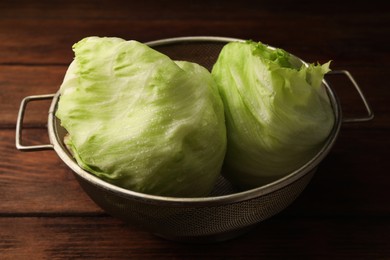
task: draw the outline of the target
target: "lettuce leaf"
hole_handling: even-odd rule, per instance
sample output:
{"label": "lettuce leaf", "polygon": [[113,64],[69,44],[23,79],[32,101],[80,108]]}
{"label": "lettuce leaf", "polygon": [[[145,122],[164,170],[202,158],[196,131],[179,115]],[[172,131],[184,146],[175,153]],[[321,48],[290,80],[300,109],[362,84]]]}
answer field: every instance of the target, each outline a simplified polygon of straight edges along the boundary
{"label": "lettuce leaf", "polygon": [[66,143],[81,167],[110,183],[135,191],[149,194],[180,197],[192,197],[203,196],[211,191],[220,172],[226,148],[226,133],[223,106],[217,87],[210,73],[204,68],[194,63],[172,60],[168,57],[139,42],[107,37],[88,37],[72,46],[76,57],[69,67],[60,90],[61,95],[56,114],[62,125],[69,133]]}
{"label": "lettuce leaf", "polygon": [[287,174],[303,165],[314,156],[330,133],[334,123],[334,115],[325,88],[321,84],[324,74],[328,72],[330,62],[320,65],[311,64],[307,66],[303,65],[298,59],[281,49],[273,49],[261,43],[248,42],[233,42],[224,46],[212,70],[212,75],[218,85],[225,108],[228,141],[227,152],[223,169],[224,175],[234,183],[243,188],[257,187],[275,180]]}

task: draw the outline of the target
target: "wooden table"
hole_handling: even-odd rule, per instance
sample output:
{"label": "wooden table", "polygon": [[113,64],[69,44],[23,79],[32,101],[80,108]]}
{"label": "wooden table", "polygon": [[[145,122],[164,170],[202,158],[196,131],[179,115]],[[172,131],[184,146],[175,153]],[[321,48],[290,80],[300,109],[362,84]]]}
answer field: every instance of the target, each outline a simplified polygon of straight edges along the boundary
{"label": "wooden table", "polygon": [[[1,1],[0,6],[0,244],[0,259],[71,259],[75,258],[106,259],[160,259],[214,258],[269,259],[275,258],[292,259],[390,259],[390,205],[389,142],[390,119],[389,96],[390,54],[389,47],[390,25],[390,9],[387,1],[295,1],[120,1],[62,1],[26,1]],[[90,200],[77,183],[71,171],[58,157],[54,151],[23,153],[15,149],[15,123],[20,102],[24,96],[56,92],[73,57],[71,46],[80,39],[90,35],[113,36],[142,41],[181,36],[210,35],[251,39],[286,49],[309,62],[333,60],[331,68],[349,70],[362,88],[375,113],[375,119],[368,122],[343,124],[337,143],[320,167],[310,184],[297,200],[283,212],[261,223],[247,234],[229,241],[213,244],[186,244],[169,241],[156,237],[135,226],[130,226],[106,214]],[[49,102],[36,102],[29,104],[24,125],[23,139],[26,144],[40,144],[48,142],[45,124]],[[349,117],[364,116],[365,110],[350,82],[345,80],[334,84],[340,98],[345,115]]]}

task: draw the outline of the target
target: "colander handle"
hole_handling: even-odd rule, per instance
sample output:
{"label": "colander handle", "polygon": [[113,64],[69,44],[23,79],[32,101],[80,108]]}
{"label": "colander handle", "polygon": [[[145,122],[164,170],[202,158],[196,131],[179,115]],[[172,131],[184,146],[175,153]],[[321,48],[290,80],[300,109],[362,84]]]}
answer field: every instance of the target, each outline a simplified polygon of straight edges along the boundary
{"label": "colander handle", "polygon": [[55,94],[47,94],[45,95],[37,95],[25,97],[22,101],[20,107],[17,119],[16,126],[16,141],[15,139],[16,144],[16,148],[21,151],[37,151],[53,149],[53,145],[51,144],[33,145],[27,146],[22,144],[22,128],[25,111],[27,105],[30,101],[39,100],[53,99],[53,98]]}
{"label": "colander handle", "polygon": [[367,113],[367,115],[362,117],[354,118],[343,118],[342,122],[345,123],[363,122],[372,120],[374,118],[374,114],[363,93],[361,89],[349,71],[345,70],[334,70],[336,71],[331,71],[327,74],[340,75],[344,75],[350,80],[352,84],[355,88],[359,95],[366,109]]}

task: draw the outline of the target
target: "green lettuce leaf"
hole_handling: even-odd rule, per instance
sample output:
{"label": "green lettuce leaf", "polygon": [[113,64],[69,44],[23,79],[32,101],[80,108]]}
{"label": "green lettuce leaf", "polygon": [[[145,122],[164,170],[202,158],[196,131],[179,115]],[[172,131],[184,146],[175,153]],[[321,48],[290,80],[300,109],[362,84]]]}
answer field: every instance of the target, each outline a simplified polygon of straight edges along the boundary
{"label": "green lettuce leaf", "polygon": [[329,64],[304,66],[298,59],[283,50],[270,48],[263,43],[248,42],[233,42],[224,46],[212,70],[212,74],[219,87],[220,92],[225,108],[228,141],[227,152],[223,169],[224,175],[234,183],[241,187],[246,188],[254,187],[271,182],[302,166],[316,154],[324,141],[328,136],[334,124],[334,115],[325,89],[321,83],[324,75],[329,71]]}
{"label": "green lettuce leaf", "polygon": [[127,41],[117,38],[88,37],[72,46],[76,57],[69,67],[60,90],[61,94],[56,114],[62,125],[69,133],[66,143],[81,167],[110,183],[139,192],[157,195],[181,197],[194,197],[206,195],[213,187],[220,172],[226,148],[226,133],[223,106],[217,88],[210,73],[204,68],[196,64],[182,61],[175,61],[143,44],[136,41]]}

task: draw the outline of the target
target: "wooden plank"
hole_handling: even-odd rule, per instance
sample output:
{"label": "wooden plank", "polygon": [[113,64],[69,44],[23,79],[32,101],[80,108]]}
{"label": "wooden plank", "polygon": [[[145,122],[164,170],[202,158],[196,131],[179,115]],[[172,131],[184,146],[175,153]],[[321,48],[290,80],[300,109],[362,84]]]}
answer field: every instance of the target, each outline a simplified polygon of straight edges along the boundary
{"label": "wooden plank", "polygon": [[[333,5],[329,4],[312,12],[309,1],[303,6],[293,8],[294,12],[290,11],[291,3],[280,4],[279,8],[255,1],[249,5],[238,5],[231,2],[210,4],[182,3],[169,4],[164,1],[153,2],[150,6],[156,6],[151,8],[143,2],[138,3],[122,1],[116,5],[104,1],[91,5],[75,1],[65,4],[56,4],[49,1],[38,2],[20,1],[13,3],[2,3],[0,10],[0,40],[3,50],[0,54],[0,63],[5,64],[68,64],[72,57],[71,46],[83,37],[94,35],[103,36],[114,36],[145,41],[177,36],[206,35],[226,36],[257,40],[286,49],[310,61],[341,60],[362,64],[377,63],[384,65],[388,59],[383,41],[390,31],[387,26],[388,14],[383,9],[377,8],[367,13],[367,5],[355,4],[349,6],[350,10],[346,11],[337,4]],[[339,13],[330,19],[330,14]],[[354,22],[364,20],[364,23]]]}
{"label": "wooden plank", "polygon": [[[385,43],[390,33],[389,1],[383,1],[349,1],[343,2],[332,0],[322,3],[315,1],[248,1],[240,3],[236,1],[172,1],[158,0],[130,1],[116,0],[91,2],[82,0],[57,1],[43,0],[37,1],[20,0],[16,1],[0,1],[0,244],[0,259],[264,259],[390,259],[390,206],[387,200],[390,196],[387,152],[390,142],[388,135],[390,124],[388,100],[390,96],[387,86],[390,54]],[[191,245],[176,243],[158,238],[136,227],[127,225],[117,219],[109,217],[91,201],[79,186],[72,173],[52,151],[25,153],[17,151],[14,146],[14,130],[17,112],[21,99],[28,95],[52,93],[57,90],[73,54],[71,48],[72,44],[89,35],[112,36],[145,41],[178,36],[203,35],[226,36],[257,40],[285,49],[310,62],[333,60],[332,69],[348,69],[355,76],[373,107],[376,117],[370,122],[343,126],[335,147],[321,164],[311,183],[299,198],[286,210],[256,227],[250,232],[236,239],[224,243]],[[29,104],[23,140],[28,144],[39,144],[48,142],[45,130],[48,102]],[[348,83],[340,82],[338,90],[346,115],[359,115],[364,111]]]}
{"label": "wooden plank", "polygon": [[126,225],[121,222],[109,217],[102,217],[34,218],[0,218],[0,250],[2,259],[28,259],[32,254],[35,258],[44,259],[72,259],[76,258],[91,259],[219,259],[254,259],[275,257],[285,259],[385,259],[390,257],[390,220],[381,218],[376,219],[356,218],[325,219],[289,218],[279,216],[263,222],[248,233],[227,242],[214,244],[186,244],[169,241],[156,237],[135,227]]}
{"label": "wooden plank", "polygon": [[[288,209],[286,214],[293,215],[319,216],[328,215],[332,216],[359,215],[377,215],[384,216],[390,214],[390,207],[388,201],[390,197],[390,191],[387,186],[390,180],[390,176],[386,171],[386,151],[389,145],[389,140],[382,140],[387,136],[388,130],[371,130],[369,136],[365,130],[351,129],[346,129],[341,134],[335,147],[321,164],[311,183],[294,204]],[[0,130],[0,137],[0,188],[0,196],[2,200],[0,207],[0,214],[16,214],[70,212],[92,213],[101,212],[87,197],[76,181],[71,171],[57,156],[54,151],[24,153],[17,151],[14,147],[14,132],[10,130]],[[24,138],[26,144],[40,144],[48,142],[46,132],[41,129],[28,129]]]}
{"label": "wooden plank", "polygon": [[[0,66],[0,122],[0,128],[14,128],[15,126],[20,104],[23,98],[27,96],[55,93],[59,88],[67,68],[67,66]],[[29,103],[26,110],[24,125],[29,126],[46,126],[48,111],[51,101],[37,101]]]}
{"label": "wooden plank", "polygon": [[[266,2],[260,3],[255,0],[246,1],[246,5],[238,4],[234,1],[200,1],[188,3],[184,3],[180,1],[172,1],[169,3],[163,0],[145,0],[142,2],[129,2],[121,0],[100,1],[92,4],[85,0],[70,0],[65,3],[46,0],[32,2],[27,0],[20,0],[16,2],[12,1],[4,1],[0,3],[1,10],[4,18],[39,19],[51,18],[55,19],[78,18],[82,17],[88,19],[103,19],[114,18],[136,20],[142,19],[147,20],[152,20],[160,17],[165,19],[184,18],[199,18],[200,14],[206,19],[219,19],[224,20],[230,18],[253,19],[257,18],[262,14],[271,12],[275,15],[279,15],[291,13],[306,15],[312,14],[312,16],[333,15],[337,18],[341,16],[360,15],[387,14],[388,3],[380,1],[375,1],[375,5],[368,5],[363,1],[355,1],[353,5],[347,4],[341,4],[336,0],[329,0],[327,5],[323,5],[318,9],[318,3],[310,1],[306,1],[299,3],[294,3],[282,0],[276,5],[271,2]],[[216,12],[221,15],[216,17]],[[131,12],[136,15],[130,16]],[[317,12],[313,12],[314,7]]]}
{"label": "wooden plank", "polygon": [[[0,196],[1,200],[0,207],[0,215],[47,214],[56,214],[60,213],[71,214],[75,213],[88,214],[101,214],[102,210],[93,203],[83,191],[74,177],[72,172],[58,157],[54,151],[47,151],[24,153],[16,150],[14,143],[14,132],[11,130],[0,130]],[[29,129],[24,137],[25,144],[38,144],[47,143],[47,134],[43,131],[39,129]]]}
{"label": "wooden plank", "polygon": [[338,140],[328,156],[321,162],[316,173],[307,188],[293,205],[294,206],[289,213],[296,214],[303,214],[311,216],[360,215],[377,216],[389,216],[390,210],[390,206],[388,202],[390,197],[390,191],[388,188],[390,177],[387,170],[387,150],[390,144],[390,140],[386,137],[388,134],[388,129],[372,129],[368,131],[356,128],[342,128]]}

